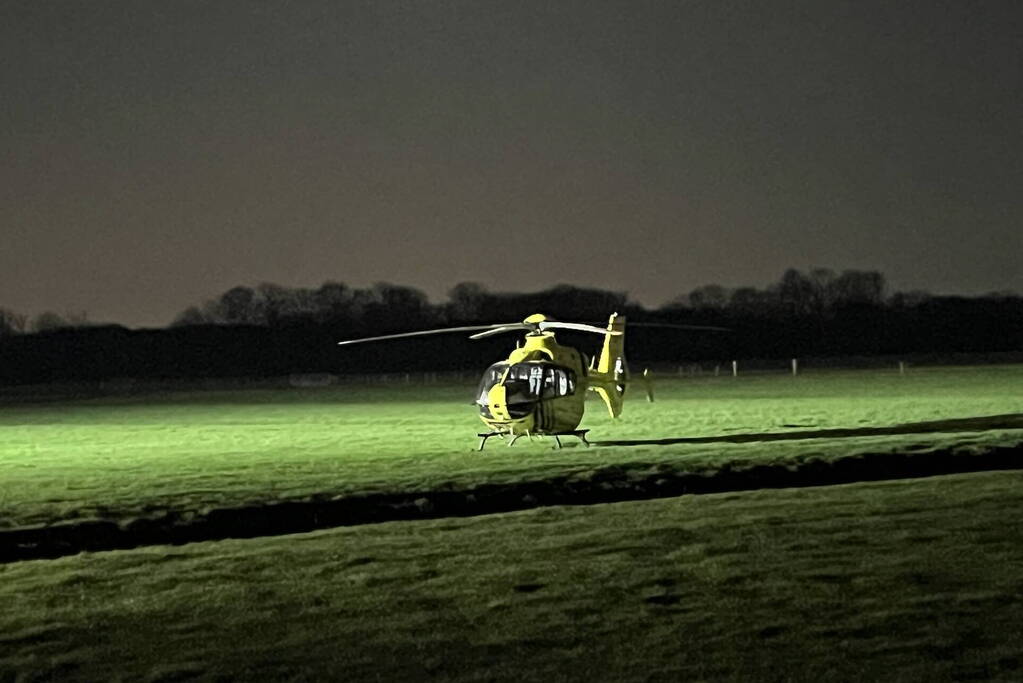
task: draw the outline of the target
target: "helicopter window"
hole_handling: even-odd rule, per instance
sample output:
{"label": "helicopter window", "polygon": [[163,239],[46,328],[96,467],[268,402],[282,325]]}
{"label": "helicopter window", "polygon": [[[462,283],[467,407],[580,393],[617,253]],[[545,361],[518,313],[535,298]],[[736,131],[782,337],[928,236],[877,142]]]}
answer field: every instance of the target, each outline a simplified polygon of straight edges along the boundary
{"label": "helicopter window", "polygon": [[531,395],[539,395],[541,391],[541,387],[544,383],[544,367],[537,365],[529,367],[529,391]]}
{"label": "helicopter window", "polygon": [[489,390],[503,381],[506,390],[506,399],[508,404],[524,403],[570,395],[575,392],[575,373],[565,368],[553,367],[545,363],[522,363],[509,366],[505,363],[499,363],[488,368],[481,381],[477,393],[477,404],[487,406]]}
{"label": "helicopter window", "polygon": [[554,368],[547,368],[544,378],[542,397],[546,399],[555,397],[559,395],[558,390],[558,371]]}
{"label": "helicopter window", "polygon": [[545,377],[543,393],[543,398],[551,398],[565,396],[573,394],[575,390],[575,378],[573,372],[564,368],[554,367],[547,367]]}
{"label": "helicopter window", "polygon": [[531,402],[539,398],[542,385],[543,371],[543,365],[519,364],[510,367],[504,382],[506,390],[506,399],[508,404]]}
{"label": "helicopter window", "polygon": [[508,366],[506,363],[497,363],[488,368],[485,372],[481,380],[477,394],[478,396],[477,403],[481,405],[487,405],[488,401],[488,394],[490,390],[501,381]]}

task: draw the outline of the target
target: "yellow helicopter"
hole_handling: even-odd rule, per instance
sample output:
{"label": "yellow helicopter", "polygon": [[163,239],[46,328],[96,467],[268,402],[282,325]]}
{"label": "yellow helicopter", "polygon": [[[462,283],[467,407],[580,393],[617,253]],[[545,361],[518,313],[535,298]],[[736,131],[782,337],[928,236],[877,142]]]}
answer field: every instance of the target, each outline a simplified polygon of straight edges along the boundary
{"label": "yellow helicopter", "polygon": [[[482,451],[490,437],[498,436],[510,446],[523,436],[552,436],[560,449],[562,436],[574,436],[588,447],[587,430],[577,429],[583,417],[586,389],[594,391],[604,402],[611,417],[616,418],[621,414],[625,391],[630,379],[624,355],[625,318],[613,313],[605,329],[591,324],[555,321],[542,314],[531,315],[519,323],[496,324],[447,328],[372,337],[338,342],[343,345],[453,332],[475,332],[469,339],[479,339],[508,332],[526,331],[525,337],[505,360],[493,364],[485,372],[475,395],[480,417],[491,431],[478,434],[481,439],[478,450]],[[559,344],[553,334],[556,329],[590,332],[603,335],[603,344],[598,356],[592,361],[575,348]],[[643,371],[648,400],[653,400],[649,371]],[[690,329],[721,329],[707,327],[670,325]]]}

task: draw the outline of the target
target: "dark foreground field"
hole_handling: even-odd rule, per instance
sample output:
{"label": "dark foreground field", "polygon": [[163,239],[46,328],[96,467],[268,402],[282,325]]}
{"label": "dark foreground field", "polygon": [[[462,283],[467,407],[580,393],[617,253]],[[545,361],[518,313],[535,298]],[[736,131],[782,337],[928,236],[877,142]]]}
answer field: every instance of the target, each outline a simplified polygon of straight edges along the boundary
{"label": "dark foreground field", "polygon": [[597,446],[553,451],[547,441],[475,453],[467,387],[341,387],[318,390],[182,393],[7,404],[0,407],[0,639],[0,680],[274,677],[386,680],[432,677],[457,680],[904,679],[1022,678],[1023,534],[1023,368],[931,369],[905,375],[873,372],[661,382],[658,403],[629,402],[625,419],[612,424],[593,403],[586,420]]}
{"label": "dark foreground field", "polygon": [[0,669],[8,678],[163,679],[228,676],[392,680],[879,680],[1020,679],[1023,668],[1023,474],[1000,472],[906,481],[699,496],[589,507],[559,507],[475,518],[380,524],[259,540],[236,540],[23,562],[0,567]]}

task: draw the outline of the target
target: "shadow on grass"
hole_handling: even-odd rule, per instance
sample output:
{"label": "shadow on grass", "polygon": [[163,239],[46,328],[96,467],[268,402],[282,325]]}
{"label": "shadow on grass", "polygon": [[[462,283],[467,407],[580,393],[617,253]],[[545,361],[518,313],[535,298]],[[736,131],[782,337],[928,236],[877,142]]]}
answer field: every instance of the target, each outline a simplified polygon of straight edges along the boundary
{"label": "shadow on grass", "polygon": [[979,452],[968,448],[894,453],[861,453],[831,460],[819,459],[796,464],[765,464],[736,468],[727,465],[700,473],[681,470],[670,464],[636,464],[599,467],[582,473],[539,480],[397,493],[380,493],[341,497],[323,495],[297,501],[268,503],[200,512],[190,510],[121,522],[103,520],[65,523],[0,531],[0,563],[60,557],[86,551],[103,551],[155,545],[178,545],[231,538],[249,538],[300,533],[318,529],[392,521],[474,516],[556,505],[586,505],[732,491],[833,485],[857,482],[914,478],[957,473],[1023,469],[1023,441],[1011,446],[993,447]]}
{"label": "shadow on grass", "polygon": [[[595,446],[634,446],[721,443],[746,443],[762,441],[780,441],[825,438],[840,438],[937,433],[976,432],[998,429],[1023,429],[1023,414],[1017,413],[982,417],[962,418],[901,424],[887,427],[844,428],[764,433],[747,433],[700,437],[673,437],[657,439],[610,440],[590,442]],[[806,425],[781,425],[786,428]]]}

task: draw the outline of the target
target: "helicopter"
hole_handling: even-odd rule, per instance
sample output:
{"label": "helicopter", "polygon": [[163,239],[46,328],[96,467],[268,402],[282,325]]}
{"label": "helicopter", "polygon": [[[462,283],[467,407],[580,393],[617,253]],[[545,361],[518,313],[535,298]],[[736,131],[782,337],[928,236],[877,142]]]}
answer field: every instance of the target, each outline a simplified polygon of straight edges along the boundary
{"label": "helicopter", "polygon": [[[474,404],[489,431],[480,433],[479,451],[483,450],[489,438],[497,436],[511,446],[521,437],[553,437],[558,448],[562,447],[561,436],[577,437],[584,445],[589,446],[586,436],[589,430],[578,428],[584,414],[586,390],[594,391],[602,400],[611,418],[618,418],[622,411],[625,391],[631,380],[624,355],[625,318],[612,313],[605,328],[590,324],[556,321],[542,314],[532,314],[520,322],[445,328],[371,337],[337,342],[342,345],[455,332],[474,332],[469,339],[480,339],[504,333],[525,331],[525,335],[506,359],[495,363],[486,369],[476,391]],[[557,342],[554,331],[560,329],[594,333],[604,336],[599,355],[591,359],[577,349]],[[653,400],[649,371],[645,370],[642,375],[648,400]],[[706,327],[669,325],[689,329],[722,329]]]}

